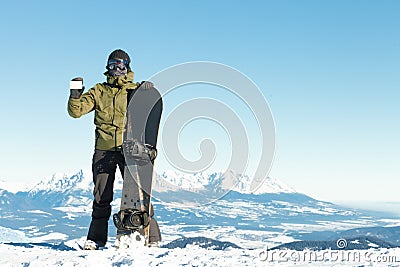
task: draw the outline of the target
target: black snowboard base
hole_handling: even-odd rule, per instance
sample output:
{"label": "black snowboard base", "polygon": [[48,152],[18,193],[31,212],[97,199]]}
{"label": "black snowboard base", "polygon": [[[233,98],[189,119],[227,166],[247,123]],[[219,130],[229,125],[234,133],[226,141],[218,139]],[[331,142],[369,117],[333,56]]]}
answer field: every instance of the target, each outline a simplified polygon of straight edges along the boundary
{"label": "black snowboard base", "polygon": [[150,246],[161,241],[161,235],[158,224],[154,218],[154,211],[151,202],[151,198],[154,164],[154,160],[157,153],[156,149],[158,132],[162,110],[162,101],[160,93],[154,87],[145,89],[140,87],[128,93],[128,107],[126,117],[126,126],[122,148],[126,162],[121,200],[120,211],[112,217],[117,230],[116,242],[122,242],[135,240],[140,242],[144,241],[144,245]]}

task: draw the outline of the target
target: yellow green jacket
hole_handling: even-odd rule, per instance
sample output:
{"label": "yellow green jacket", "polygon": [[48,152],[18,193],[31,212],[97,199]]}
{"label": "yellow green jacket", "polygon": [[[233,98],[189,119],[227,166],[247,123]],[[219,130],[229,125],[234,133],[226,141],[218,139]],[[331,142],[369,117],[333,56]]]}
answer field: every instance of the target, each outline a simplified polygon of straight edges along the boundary
{"label": "yellow green jacket", "polygon": [[94,123],[96,127],[95,132],[95,148],[101,150],[120,150],[123,140],[123,134],[125,129],[128,94],[128,90],[133,90],[137,88],[137,86],[133,81],[134,74],[131,70],[127,75],[115,78],[106,74],[107,78],[107,82],[97,84],[82,95],[79,99],[69,98],[68,105],[68,112],[71,117],[78,118],[92,111],[95,111]]}

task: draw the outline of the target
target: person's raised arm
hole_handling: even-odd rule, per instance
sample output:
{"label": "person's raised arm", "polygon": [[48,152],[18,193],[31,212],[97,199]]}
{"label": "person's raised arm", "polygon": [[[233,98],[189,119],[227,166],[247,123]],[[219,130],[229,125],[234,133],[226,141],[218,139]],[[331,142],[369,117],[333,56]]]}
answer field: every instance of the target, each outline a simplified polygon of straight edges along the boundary
{"label": "person's raised arm", "polygon": [[79,77],[71,80],[70,85],[70,95],[68,103],[68,112],[70,116],[74,118],[78,118],[88,113],[94,109],[95,103],[94,92],[94,88],[92,88],[86,93],[82,94],[85,88],[83,85],[83,78]]}

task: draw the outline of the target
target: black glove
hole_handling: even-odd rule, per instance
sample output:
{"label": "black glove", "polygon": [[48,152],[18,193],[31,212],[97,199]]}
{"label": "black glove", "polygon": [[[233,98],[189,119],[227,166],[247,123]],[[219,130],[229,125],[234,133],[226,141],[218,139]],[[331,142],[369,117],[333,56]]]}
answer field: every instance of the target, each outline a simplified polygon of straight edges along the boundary
{"label": "black glove", "polygon": [[154,163],[155,158],[156,160],[157,154],[157,149],[153,146],[148,144],[144,145],[149,149],[149,157],[151,162]]}
{"label": "black glove", "polygon": [[[79,99],[83,92],[85,88],[83,85],[80,88],[74,84],[70,83],[70,98]],[[82,82],[81,84],[83,84],[83,79],[84,78],[78,77],[73,79],[72,78],[71,82]]]}
{"label": "black glove", "polygon": [[136,84],[138,87],[139,89],[139,87],[146,90],[154,87],[154,84],[151,82],[147,81],[143,81],[139,83],[138,81]]}

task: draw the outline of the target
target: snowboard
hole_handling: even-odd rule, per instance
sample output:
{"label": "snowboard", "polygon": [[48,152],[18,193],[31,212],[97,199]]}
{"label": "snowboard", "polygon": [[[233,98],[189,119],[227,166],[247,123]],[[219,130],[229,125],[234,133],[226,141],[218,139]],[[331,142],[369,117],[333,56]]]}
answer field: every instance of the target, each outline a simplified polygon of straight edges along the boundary
{"label": "snowboard", "polygon": [[117,230],[117,241],[121,241],[133,237],[137,241],[141,241],[144,245],[151,246],[161,241],[161,236],[157,221],[153,218],[154,214],[153,208],[151,202],[151,194],[154,164],[154,154],[156,150],[158,131],[163,105],[161,96],[157,89],[153,87],[145,89],[141,87],[128,92],[128,105],[126,117],[126,126],[122,148],[125,158],[125,164],[122,194],[120,207],[120,211],[113,215],[113,220]]}

